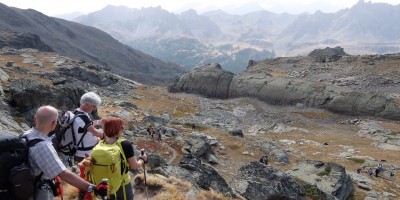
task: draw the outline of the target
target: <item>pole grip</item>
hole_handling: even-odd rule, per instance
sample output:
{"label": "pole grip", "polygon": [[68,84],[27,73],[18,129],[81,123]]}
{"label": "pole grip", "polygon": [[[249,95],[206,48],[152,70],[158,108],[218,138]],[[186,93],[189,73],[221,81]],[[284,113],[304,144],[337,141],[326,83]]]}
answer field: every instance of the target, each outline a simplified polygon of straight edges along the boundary
{"label": "pole grip", "polygon": [[141,154],[143,157],[144,153],[144,149],[141,149]]}

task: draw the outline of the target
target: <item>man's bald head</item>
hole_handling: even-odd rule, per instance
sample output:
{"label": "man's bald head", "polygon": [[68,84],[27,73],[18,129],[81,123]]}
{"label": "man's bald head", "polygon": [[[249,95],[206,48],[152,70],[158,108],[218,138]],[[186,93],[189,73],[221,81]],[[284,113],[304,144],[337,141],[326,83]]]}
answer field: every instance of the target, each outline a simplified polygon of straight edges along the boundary
{"label": "man's bald head", "polygon": [[58,113],[57,109],[51,106],[42,106],[37,110],[35,115],[36,123],[40,124],[49,123],[53,121],[58,119]]}

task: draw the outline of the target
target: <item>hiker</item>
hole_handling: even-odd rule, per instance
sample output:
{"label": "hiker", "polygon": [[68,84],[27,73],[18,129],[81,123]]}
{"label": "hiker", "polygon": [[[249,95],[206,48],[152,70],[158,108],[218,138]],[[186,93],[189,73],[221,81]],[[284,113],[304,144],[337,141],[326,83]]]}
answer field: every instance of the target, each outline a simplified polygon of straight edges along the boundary
{"label": "hiker", "polygon": [[[129,169],[135,170],[143,166],[147,159],[147,155],[145,154],[138,157],[134,155],[134,150],[132,144],[127,140],[118,140],[123,135],[124,127],[124,121],[120,118],[104,118],[104,133],[105,135],[104,142],[108,144],[112,144],[120,142],[119,146],[123,152],[125,159],[125,161],[128,165],[130,169],[126,168],[124,173],[122,176],[123,183],[126,185],[122,185],[117,191],[116,196],[111,194],[110,199],[118,199],[132,200],[134,196],[129,173],[128,174]],[[124,194],[124,189],[125,191],[125,197]]]}
{"label": "hiker", "polygon": [[161,128],[161,127],[157,129],[158,140],[161,144],[162,142],[162,132],[163,132]]}
{"label": "hiker", "polygon": [[376,168],[375,171],[375,176],[378,177],[379,172],[380,174],[380,169],[378,168]]}
{"label": "hiker", "polygon": [[147,129],[148,134],[152,137],[153,143],[154,141],[154,136],[155,132],[152,126],[153,125],[149,125],[149,127]]}
{"label": "hiker", "polygon": [[259,161],[259,162],[264,164],[267,165],[268,165],[268,158],[266,155],[262,157]]}
{"label": "hiker", "polygon": [[37,143],[37,144],[29,149],[29,162],[31,170],[31,174],[38,179],[36,186],[35,200],[50,200],[55,199],[51,188],[54,184],[53,180],[58,176],[71,185],[86,191],[91,192],[95,190],[96,186],[86,181],[75,174],[67,170],[65,166],[58,156],[53,146],[50,138],[48,137],[50,132],[54,130],[57,124],[58,117],[58,113],[57,109],[51,106],[42,106],[37,111],[34,117],[35,127],[25,132],[24,135],[30,140],[39,138],[45,141]]}
{"label": "hiker", "polygon": [[383,168],[381,163],[379,163],[375,170],[375,175],[377,178],[380,172],[381,172]]}
{"label": "hiker", "polygon": [[[94,120],[92,124],[87,124],[80,118],[76,118],[73,123],[74,132],[75,136],[77,142],[82,140],[81,144],[77,147],[77,151],[74,157],[75,163],[81,162],[84,158],[86,154],[90,155],[91,151],[98,142],[98,138],[103,139],[103,131],[94,126],[102,126],[103,124],[102,120]],[[80,111],[92,119],[90,115],[93,111],[97,110],[97,108],[101,103],[101,99],[96,93],[92,92],[88,92],[83,95],[80,100],[80,107],[75,110]],[[86,135],[84,133],[87,131]]]}
{"label": "hiker", "polygon": [[196,127],[195,123],[192,123],[192,130],[195,130]]}
{"label": "hiker", "polygon": [[370,171],[368,171],[370,176],[372,176],[373,175],[373,171],[371,167],[369,170]]}

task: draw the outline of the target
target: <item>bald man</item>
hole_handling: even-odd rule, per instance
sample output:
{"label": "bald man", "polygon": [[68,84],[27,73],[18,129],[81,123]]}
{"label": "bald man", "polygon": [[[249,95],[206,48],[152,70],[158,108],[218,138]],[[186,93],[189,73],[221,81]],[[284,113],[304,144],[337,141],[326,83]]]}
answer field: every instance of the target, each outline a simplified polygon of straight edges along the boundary
{"label": "bald man", "polygon": [[25,132],[24,135],[30,140],[38,138],[44,140],[38,143],[29,149],[29,160],[31,168],[31,173],[36,177],[41,177],[36,189],[35,200],[53,200],[54,198],[51,188],[52,180],[57,176],[68,183],[82,190],[92,192],[96,186],[91,184],[73,173],[69,171],[67,171],[65,166],[59,158],[52,144],[51,140],[48,136],[50,132],[54,130],[57,124],[58,116],[58,110],[51,106],[42,106],[37,111],[34,117],[35,127]]}

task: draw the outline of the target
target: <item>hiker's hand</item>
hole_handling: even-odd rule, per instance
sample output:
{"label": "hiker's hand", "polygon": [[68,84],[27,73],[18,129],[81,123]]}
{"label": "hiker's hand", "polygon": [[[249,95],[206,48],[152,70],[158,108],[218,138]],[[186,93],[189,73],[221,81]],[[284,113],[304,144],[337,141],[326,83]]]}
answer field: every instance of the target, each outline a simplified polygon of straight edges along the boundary
{"label": "hiker's hand", "polygon": [[143,164],[146,164],[148,159],[146,154],[144,154],[140,156],[139,159],[142,160],[143,160]]}
{"label": "hiker's hand", "polygon": [[107,196],[108,186],[107,184],[103,184],[101,183],[96,187],[95,194],[100,196],[103,197]]}
{"label": "hiker's hand", "polygon": [[104,119],[103,118],[99,120],[99,124],[103,127],[104,127]]}
{"label": "hiker's hand", "polygon": [[98,126],[99,126],[103,127],[104,125],[104,120],[102,119],[96,120],[96,123],[93,125]]}

